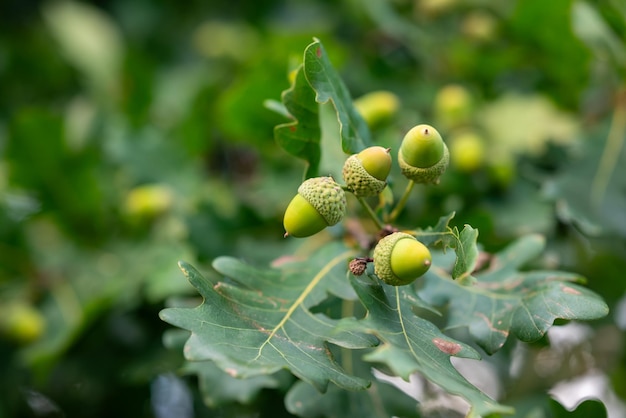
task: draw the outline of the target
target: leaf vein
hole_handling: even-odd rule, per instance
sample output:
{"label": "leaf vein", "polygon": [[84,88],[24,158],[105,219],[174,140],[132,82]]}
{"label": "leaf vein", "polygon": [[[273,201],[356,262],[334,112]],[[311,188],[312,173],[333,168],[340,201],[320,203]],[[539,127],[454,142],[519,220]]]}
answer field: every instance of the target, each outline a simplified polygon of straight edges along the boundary
{"label": "leaf vein", "polygon": [[340,254],[331,260],[317,273],[295,301],[289,308],[284,316],[272,330],[264,342],[259,347],[257,356],[251,362],[258,360],[261,356],[264,348],[272,339],[280,329],[282,329],[287,322],[292,316],[298,307],[302,305],[306,298],[326,275],[340,262],[346,259],[352,251],[351,250]]}

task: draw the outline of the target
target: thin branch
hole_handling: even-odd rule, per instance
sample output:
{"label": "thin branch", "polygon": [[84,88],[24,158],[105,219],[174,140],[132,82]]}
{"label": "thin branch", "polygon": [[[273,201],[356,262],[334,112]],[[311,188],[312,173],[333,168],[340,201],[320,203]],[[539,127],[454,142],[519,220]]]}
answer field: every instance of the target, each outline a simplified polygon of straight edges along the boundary
{"label": "thin branch", "polygon": [[365,200],[363,197],[356,196],[358,200],[365,209],[370,217],[374,222],[379,229],[384,229],[385,225],[384,224],[378,217],[374,211],[371,207]]}
{"label": "thin branch", "polygon": [[415,184],[414,180],[409,180],[409,181],[403,195],[400,200],[390,214],[387,220],[388,223],[393,223],[397,218],[401,212],[404,208],[407,202],[411,192]]}
{"label": "thin branch", "polygon": [[604,150],[596,173],[593,180],[591,192],[591,201],[593,206],[597,208],[601,205],[613,172],[617,164],[626,135],[626,90],[622,89],[618,94],[617,101]]}

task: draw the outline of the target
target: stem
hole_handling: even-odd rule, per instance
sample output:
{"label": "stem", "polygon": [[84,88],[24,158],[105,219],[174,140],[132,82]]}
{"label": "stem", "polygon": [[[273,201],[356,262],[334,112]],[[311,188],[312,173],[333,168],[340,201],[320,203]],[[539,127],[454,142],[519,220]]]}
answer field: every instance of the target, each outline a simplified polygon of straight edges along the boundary
{"label": "stem", "polygon": [[597,208],[601,205],[603,198],[620,155],[626,131],[626,90],[622,90],[618,95],[617,101],[607,139],[598,169],[593,180],[591,192],[591,201],[593,206]]}
{"label": "stem", "polygon": [[365,208],[367,212],[370,217],[374,222],[379,229],[384,229],[384,225],[383,223],[378,217],[374,211],[370,206],[364,199],[363,197],[358,197],[357,195],[357,198],[361,205]]}
{"label": "stem", "polygon": [[414,180],[409,180],[409,181],[403,195],[400,200],[396,206],[392,211],[389,216],[387,220],[388,223],[393,223],[399,215],[404,208],[407,202],[411,192],[415,184]]}

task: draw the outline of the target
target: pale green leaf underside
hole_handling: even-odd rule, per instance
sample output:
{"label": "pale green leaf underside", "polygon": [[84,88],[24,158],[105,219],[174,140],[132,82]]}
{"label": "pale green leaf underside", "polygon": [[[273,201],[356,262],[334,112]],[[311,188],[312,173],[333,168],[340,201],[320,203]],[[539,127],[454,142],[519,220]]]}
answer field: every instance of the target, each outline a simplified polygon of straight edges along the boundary
{"label": "pale green leaf underside", "polygon": [[285,403],[289,412],[300,417],[311,418],[321,417],[328,418],[343,418],[347,417],[370,418],[388,418],[394,416],[409,418],[420,418],[417,401],[392,385],[372,379],[372,386],[364,391],[346,391],[336,386],[331,386],[325,394],[317,391],[310,385],[304,382],[297,382],[290,390],[285,399]]}
{"label": "pale green leaf underside", "polygon": [[544,239],[537,235],[530,235],[519,239],[492,259],[489,269],[475,276],[477,282],[472,286],[464,286],[454,281],[444,269],[435,266],[424,276],[423,287],[419,293],[422,298],[438,307],[447,303],[449,312],[448,327],[467,326],[475,341],[488,353],[493,353],[500,349],[511,333],[521,340],[527,342],[535,341],[543,336],[557,318],[568,319],[592,320],[605,316],[608,312],[608,306],[597,294],[573,282],[584,281],[579,275],[558,271],[520,271],[519,267],[534,259],[542,252],[545,245]]}
{"label": "pale green leaf underside", "polygon": [[[212,408],[234,403],[249,404],[266,388],[275,388],[279,386],[281,381],[279,374],[255,376],[245,379],[233,377],[221,369],[212,361],[186,361],[180,369],[181,374],[192,374],[197,376],[199,388],[204,403]],[[171,349],[182,350],[185,342],[190,335],[187,331],[180,329],[169,329],[163,336],[164,345]]]}
{"label": "pale green leaf underside", "polygon": [[481,415],[499,412],[504,413],[512,413],[512,408],[497,403],[474,386],[458,373],[450,361],[450,356],[455,356],[476,359],[480,358],[479,354],[469,346],[445,335],[432,323],[413,314],[412,308],[416,295],[410,286],[395,287],[366,281],[353,278],[352,283],[362,302],[368,310],[368,315],[362,320],[345,320],[344,326],[372,333],[384,343],[364,358],[369,361],[386,364],[394,374],[407,380],[412,373],[418,372],[426,378],[440,386],[450,393],[458,395],[466,399],[470,404],[474,413]]}
{"label": "pale green leaf underside", "polygon": [[230,280],[214,283],[203,277],[190,265],[181,262],[181,269],[204,298],[204,302],[194,309],[172,308],[161,311],[161,319],[192,332],[185,346],[185,357],[192,361],[212,360],[223,370],[236,377],[247,377],[272,373],[285,368],[323,392],[330,381],[344,388],[354,390],[363,389],[370,385],[368,381],[348,374],[336,363],[328,347],[328,342],[349,348],[363,348],[377,345],[375,337],[349,330],[335,331],[337,321],[320,314],[312,314],[309,308],[318,304],[331,293],[344,298],[355,297],[346,279],[346,264],[352,253],[340,244],[327,246],[304,262],[290,263],[278,269],[258,269],[230,257],[220,257],[213,262],[214,269]]}
{"label": "pale green leaf underside", "polygon": [[233,403],[249,404],[256,398],[263,389],[270,388],[276,388],[279,384],[279,380],[273,375],[267,375],[253,376],[246,379],[236,378],[228,374],[216,366],[215,362],[209,361],[195,361],[186,363],[181,371],[184,373],[196,374],[198,378],[198,384],[205,404],[211,407],[216,407]]}

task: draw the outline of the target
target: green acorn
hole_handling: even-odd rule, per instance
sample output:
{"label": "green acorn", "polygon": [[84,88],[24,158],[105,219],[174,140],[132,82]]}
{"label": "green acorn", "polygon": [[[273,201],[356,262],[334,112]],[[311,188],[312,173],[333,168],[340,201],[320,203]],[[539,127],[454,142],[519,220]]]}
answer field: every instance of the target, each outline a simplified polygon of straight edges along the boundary
{"label": "green acorn", "polygon": [[0,306],[0,337],[18,344],[28,344],[40,338],[45,331],[46,323],[45,318],[37,308],[26,302],[18,301]]}
{"label": "green acorn", "polygon": [[403,140],[398,153],[399,164],[403,175],[417,183],[432,184],[438,184],[440,177],[445,171],[448,165],[450,157],[448,149],[441,136],[435,128],[429,125],[422,124],[414,127],[408,131]]}
{"label": "green acorn", "polygon": [[374,196],[380,193],[386,187],[386,179],[391,169],[391,157],[388,149],[378,146],[373,146],[365,149],[359,153],[351,155],[345,162],[343,168],[343,176],[347,188],[354,194],[359,197]]}
{"label": "green acorn", "polygon": [[411,235],[401,232],[396,232],[386,236],[378,242],[374,250],[373,258],[374,262],[375,274],[386,283],[393,286],[400,286],[409,284],[427,272],[432,262],[432,258],[430,252],[427,247]]}
{"label": "green acorn", "polygon": [[451,146],[451,165],[460,172],[469,173],[477,171],[484,166],[486,154],[486,146],[484,138],[477,133],[472,131],[464,131],[453,136],[450,140]]}
{"label": "green acorn", "polygon": [[400,108],[400,101],[397,95],[391,92],[382,90],[378,90],[366,94],[358,98],[354,101],[354,105],[365,121],[370,128],[376,128],[390,121],[397,113]]}
{"label": "green acorn", "polygon": [[450,84],[441,88],[437,93],[434,100],[434,113],[439,125],[445,127],[449,130],[455,128],[468,124],[471,119],[473,106],[471,94],[468,89],[463,86],[456,84]]}
{"label": "green acorn", "polygon": [[335,225],[343,219],[346,211],[346,199],[344,190],[330,177],[316,177],[304,181],[298,189],[298,193],[289,204],[284,215],[283,224],[286,232],[284,236],[307,237],[319,232],[328,226]]}

